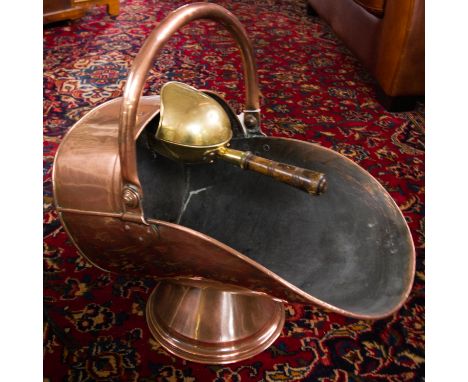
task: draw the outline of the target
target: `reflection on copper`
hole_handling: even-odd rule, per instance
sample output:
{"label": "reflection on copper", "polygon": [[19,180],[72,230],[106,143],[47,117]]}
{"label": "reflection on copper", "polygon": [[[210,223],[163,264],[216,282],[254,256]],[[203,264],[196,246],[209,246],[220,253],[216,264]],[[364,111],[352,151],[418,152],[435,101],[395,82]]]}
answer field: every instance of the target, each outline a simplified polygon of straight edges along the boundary
{"label": "reflection on copper", "polygon": [[[311,295],[235,249],[198,231],[153,217],[143,215],[141,184],[137,174],[135,141],[160,109],[160,96],[141,97],[141,90],[152,62],[170,36],[187,23],[195,19],[206,18],[221,22],[236,39],[243,57],[247,99],[246,107],[258,123],[259,94],[252,48],[240,23],[230,12],[215,4],[199,3],[183,7],[169,15],[152,33],[135,60],[127,84],[124,97],[107,102],[92,110],[72,127],[62,141],[56,155],[53,170],[54,198],[58,214],[67,233],[82,255],[100,269],[126,275],[157,278],[159,282],[147,304],[147,321],[152,333],[169,352],[193,361],[209,363],[229,363],[251,357],[268,347],[279,335],[284,322],[283,301],[312,304],[351,317],[366,319],[377,319],[391,315],[402,306],[411,289],[415,268],[415,252],[409,229],[398,207],[380,184],[360,167],[336,152],[313,144],[282,138],[262,138],[272,146],[276,144],[309,162],[318,157],[330,175],[337,174],[344,179],[359,178],[363,195],[383,195],[384,202],[375,208],[393,217],[396,231],[402,233],[398,239],[405,249],[399,254],[376,253],[377,261],[388,256],[401,256],[406,268],[398,277],[401,293],[395,302],[370,313],[357,309],[345,309]],[[130,197],[125,204],[123,198],[127,187],[138,194],[138,203],[134,205]],[[302,272],[303,264],[296,264],[295,272]]]}

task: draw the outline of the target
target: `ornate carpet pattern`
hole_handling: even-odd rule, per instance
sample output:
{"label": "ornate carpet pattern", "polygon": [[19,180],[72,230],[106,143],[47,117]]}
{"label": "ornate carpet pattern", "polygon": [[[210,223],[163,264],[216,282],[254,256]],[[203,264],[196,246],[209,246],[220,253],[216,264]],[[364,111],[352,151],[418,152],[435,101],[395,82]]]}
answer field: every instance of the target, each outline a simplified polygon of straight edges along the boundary
{"label": "ornate carpet pattern", "polygon": [[[331,382],[360,381],[424,381],[424,105],[409,113],[388,113],[377,103],[374,82],[367,72],[322,20],[307,15],[305,1],[271,0],[217,1],[240,18],[254,44],[263,99],[263,129],[268,135],[291,137],[317,143],[337,151],[357,162],[380,181],[399,205],[410,227],[417,250],[417,270],[414,287],[409,300],[397,314],[385,320],[369,322],[346,318],[312,306],[288,305],[286,324],[281,335],[270,348],[252,359],[225,366],[212,366],[183,361],[167,353],[152,339],[144,318],[145,302],[155,282],[150,279],[134,279],[108,274],[92,266],[79,255],[62,228],[53,206],[51,176],[54,155],[64,134],[84,114],[101,103],[121,95],[131,62],[148,34],[165,15],[187,1],[126,0],[121,3],[121,13],[117,18],[108,17],[103,6],[92,8],[84,18],[70,23],[45,27],[44,36],[44,381],[188,381],[238,382],[251,381],[310,381]],[[238,51],[228,34],[210,22],[195,22],[185,27],[171,39],[151,71],[144,93],[157,95],[162,84],[169,80],[180,80],[199,88],[211,89],[223,94],[234,108],[240,109],[244,92]]]}

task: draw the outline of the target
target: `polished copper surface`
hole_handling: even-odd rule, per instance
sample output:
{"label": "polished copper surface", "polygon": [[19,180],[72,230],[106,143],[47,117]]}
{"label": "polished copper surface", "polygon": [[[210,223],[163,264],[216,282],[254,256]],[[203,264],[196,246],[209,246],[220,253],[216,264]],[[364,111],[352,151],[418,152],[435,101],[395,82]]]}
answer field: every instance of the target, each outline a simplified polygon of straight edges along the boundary
{"label": "polished copper surface", "polygon": [[[118,138],[119,134],[118,117],[122,102],[121,97],[107,102],[90,111],[71,128],[63,139],[57,152],[53,167],[54,193],[55,202],[58,207],[64,207],[78,210],[123,213],[121,198],[122,184],[120,166]],[[159,111],[160,96],[149,96],[141,99],[136,121],[132,129],[133,140],[137,136],[146,123]]]}
{"label": "polished copper surface", "polygon": [[[124,97],[107,102],[92,110],[72,127],[62,141],[56,155],[53,170],[54,198],[58,214],[67,233],[84,257],[101,269],[125,275],[150,276],[163,281],[154,290],[147,307],[147,322],[155,337],[172,353],[198,362],[219,363],[234,362],[253,355],[269,346],[279,334],[284,321],[282,301],[311,303],[350,317],[366,319],[376,319],[389,316],[401,307],[410,293],[415,269],[415,251],[409,230],[398,207],[382,186],[370,175],[352,161],[333,151],[310,143],[282,138],[258,138],[260,147],[269,145],[298,158],[309,166],[321,166],[333,181],[351,182],[361,197],[372,196],[365,201],[379,200],[368,206],[371,212],[392,222],[392,226],[382,227],[383,231],[394,230],[393,241],[400,243],[401,253],[395,253],[390,242],[388,250],[375,254],[375,262],[400,256],[402,269],[390,269],[398,285],[389,301],[384,297],[378,304],[368,297],[353,304],[332,303],[308,293],[254,260],[224,243],[198,231],[181,225],[176,221],[166,221],[157,216],[144,216],[142,185],[137,171],[135,142],[160,112],[160,96],[140,97],[146,74],[155,56],[173,33],[187,22],[199,18],[209,18],[221,22],[232,32],[241,48],[247,85],[247,109],[258,110],[258,91],[252,50],[242,27],[232,14],[215,4],[202,3],[183,7],[166,18],[150,36],[137,57],[128,80]],[[309,203],[331,200],[341,190],[334,188],[319,198],[312,198],[304,194]],[[312,264],[317,255],[314,248],[300,248]],[[292,264],[291,272],[303,272],[305,263]],[[339,224],[340,213],[330,210],[329,215]],[[356,263],[355,267],[357,276],[363,264]],[[257,122],[258,112],[251,112]],[[286,231],[281,239],[288,240]],[[168,185],[159,184],[162,189]]]}
{"label": "polished copper surface", "polygon": [[200,285],[204,285],[204,280],[225,284],[227,289],[238,286],[260,294],[268,295],[280,300],[299,303],[314,304],[349,317],[364,319],[375,319],[387,317],[399,309],[409,295],[414,274],[414,257],[410,259],[409,269],[404,277],[407,286],[399,299],[399,303],[377,313],[372,314],[344,309],[321,300],[301,290],[249,258],[214,239],[185,227],[165,222],[149,219],[149,226],[136,222],[122,222],[122,216],[98,216],[77,213],[62,209],[60,215],[66,230],[83,256],[99,268],[119,274],[139,276],[152,276],[157,278],[188,279],[200,281]]}
{"label": "polished copper surface", "polygon": [[[118,157],[118,116],[115,112],[119,107],[122,98],[110,101],[91,111],[72,128],[64,139],[56,155],[53,172],[54,198],[63,225],[83,255],[97,267],[114,272],[145,276],[180,278],[201,278],[231,285],[236,285],[286,301],[317,304],[326,308],[352,317],[374,319],[388,316],[398,309],[409,294],[414,276],[415,253],[409,230],[405,225],[405,236],[399,239],[410,244],[408,273],[405,277],[407,286],[398,305],[373,314],[346,310],[329,304],[306,293],[239,252],[216,240],[199,232],[176,224],[149,218],[140,218],[121,209],[119,187],[120,172]],[[331,150],[305,142],[282,138],[267,138],[287,142],[293,150],[308,158],[325,155],[327,161],[336,158],[352,167],[353,171],[367,175],[368,183],[362,184],[362,188],[371,192],[387,194],[384,188],[364,170],[350,160]],[[159,110],[159,97],[151,96],[141,98],[141,113],[134,134],[141,130]],[[400,216],[404,225],[404,220],[392,198],[388,195],[385,208]]]}
{"label": "polished copper surface", "polygon": [[149,327],[154,337],[170,352],[182,358],[197,362],[222,364],[246,359],[268,348],[280,334],[285,320],[285,312],[282,302],[274,300],[265,295],[256,295],[240,288],[230,288],[223,284],[219,285],[208,281],[191,281],[178,280],[177,282],[169,281],[161,281],[155,288],[148,301],[146,312]]}
{"label": "polished copper surface", "polygon": [[[369,313],[344,309],[317,298],[301,290],[241,253],[218,241],[201,233],[176,224],[129,214],[121,208],[120,197],[121,176],[118,158],[118,119],[116,112],[122,99],[116,99],[108,102],[93,110],[75,125],[64,139],[57,153],[53,172],[54,196],[58,213],[67,232],[84,257],[99,268],[117,273],[165,278],[198,280],[202,286],[204,280],[212,280],[225,284],[227,289],[236,285],[263,295],[286,301],[315,304],[344,315],[357,318],[374,319],[385,317],[399,309],[409,295],[414,275],[415,255],[409,230],[399,239],[408,242],[408,268],[402,276],[406,286],[397,303],[375,312]],[[365,173],[361,168],[337,153],[313,144],[281,138],[267,138],[288,142],[295,151],[306,157],[313,158],[319,153],[324,153],[330,157],[335,157],[353,167],[353,171]],[[140,102],[141,114],[133,134],[138,133],[159,110],[159,97],[142,97]],[[369,174],[369,184],[362,184],[363,190],[387,193]],[[386,206],[380,206],[401,215],[393,200],[388,196]],[[219,359],[213,359],[205,362],[217,363]],[[400,224],[405,224],[402,216]]]}

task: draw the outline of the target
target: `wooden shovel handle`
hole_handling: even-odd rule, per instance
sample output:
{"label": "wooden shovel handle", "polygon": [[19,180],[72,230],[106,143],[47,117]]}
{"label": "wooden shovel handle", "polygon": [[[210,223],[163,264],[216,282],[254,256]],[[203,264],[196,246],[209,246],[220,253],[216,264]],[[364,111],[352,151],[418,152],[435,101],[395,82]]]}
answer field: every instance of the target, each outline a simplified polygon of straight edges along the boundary
{"label": "wooden shovel handle", "polygon": [[254,155],[250,152],[246,152],[222,147],[217,153],[219,157],[229,162],[236,164],[242,168],[246,169],[269,176],[279,181],[308,192],[309,194],[318,195],[324,192],[327,187],[327,182],[324,174],[319,172],[299,167],[278,162]]}

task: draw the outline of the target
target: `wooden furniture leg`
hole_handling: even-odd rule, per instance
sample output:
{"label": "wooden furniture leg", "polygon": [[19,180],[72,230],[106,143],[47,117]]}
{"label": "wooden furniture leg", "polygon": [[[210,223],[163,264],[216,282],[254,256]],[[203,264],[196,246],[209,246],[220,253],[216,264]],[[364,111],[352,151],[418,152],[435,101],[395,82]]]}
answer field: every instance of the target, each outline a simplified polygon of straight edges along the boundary
{"label": "wooden furniture leg", "polygon": [[119,0],[108,0],[107,9],[109,15],[114,16],[118,16],[119,14],[119,9],[120,7]]}

